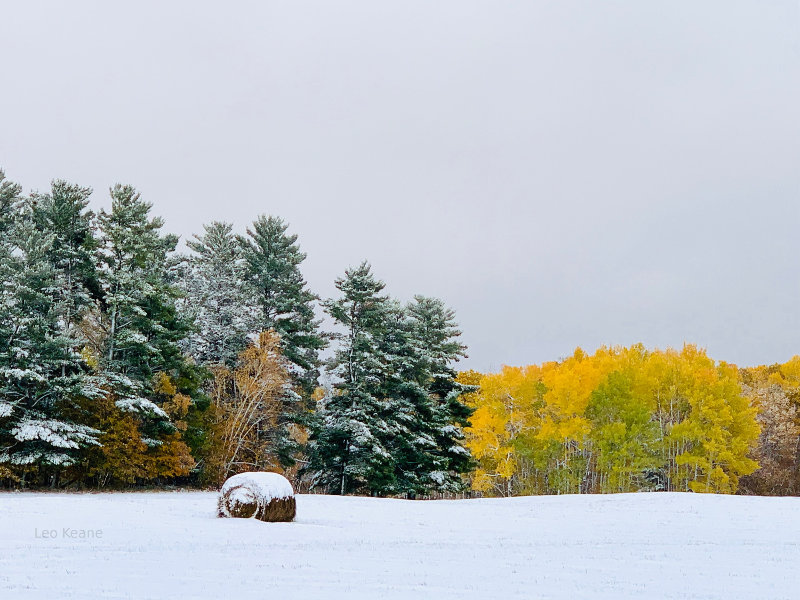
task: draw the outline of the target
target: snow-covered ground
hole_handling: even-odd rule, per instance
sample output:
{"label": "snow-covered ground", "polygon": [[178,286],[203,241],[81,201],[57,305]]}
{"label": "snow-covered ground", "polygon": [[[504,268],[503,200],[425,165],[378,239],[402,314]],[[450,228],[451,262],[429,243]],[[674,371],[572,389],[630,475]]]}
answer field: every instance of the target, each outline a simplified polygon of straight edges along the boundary
{"label": "snow-covered ground", "polygon": [[410,501],[345,497],[298,496],[298,517],[295,523],[275,524],[215,517],[216,493],[61,494],[0,493],[0,598],[82,598],[213,598],[217,599],[446,598],[583,598],[778,599],[800,598],[800,499],[786,499],[677,494],[539,497],[457,501]]}

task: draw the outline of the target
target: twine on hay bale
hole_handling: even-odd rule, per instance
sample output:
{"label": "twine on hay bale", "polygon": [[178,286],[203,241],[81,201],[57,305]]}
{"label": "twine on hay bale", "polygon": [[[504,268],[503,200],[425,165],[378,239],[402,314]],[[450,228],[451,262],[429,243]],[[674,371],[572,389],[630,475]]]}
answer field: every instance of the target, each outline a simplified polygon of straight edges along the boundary
{"label": "twine on hay bale", "polygon": [[289,481],[284,477],[276,473],[258,472],[251,472],[238,474],[226,480],[221,489],[218,501],[218,517],[253,518],[269,522],[288,522],[293,520],[296,514],[296,504],[292,487]]}

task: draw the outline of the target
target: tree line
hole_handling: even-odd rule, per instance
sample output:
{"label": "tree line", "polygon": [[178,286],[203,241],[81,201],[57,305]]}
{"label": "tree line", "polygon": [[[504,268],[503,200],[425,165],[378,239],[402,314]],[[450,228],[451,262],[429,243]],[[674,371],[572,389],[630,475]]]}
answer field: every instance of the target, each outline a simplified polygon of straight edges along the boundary
{"label": "tree line", "polygon": [[800,356],[780,365],[740,369],[734,365],[715,361],[695,346],[687,345],[681,350],[649,350],[641,346],[601,348],[591,355],[579,349],[565,360],[524,367],[505,367],[498,373],[463,372],[460,381],[480,386],[466,398],[474,411],[467,433],[467,445],[479,463],[472,477],[473,487],[491,495],[500,495],[652,491],[684,491],[773,495],[798,494],[800,483]]}
{"label": "tree line", "polygon": [[[96,214],[88,208],[92,190],[58,179],[47,192],[26,194],[0,172],[0,429],[0,481],[7,486],[92,487],[177,484],[216,485],[235,472],[270,469],[287,474],[301,490],[311,487],[331,493],[424,494],[461,491],[473,464],[462,433],[472,411],[461,398],[474,388],[458,382],[454,365],[464,354],[453,312],[440,300],[419,295],[405,305],[383,293],[384,286],[366,262],[347,270],[336,282],[339,297],[322,300],[310,290],[299,269],[305,257],[286,223],[276,216],[259,216],[243,234],[236,234],[231,223],[212,222],[187,242],[189,253],[176,253],[178,237],[163,232],[164,223],[131,185],[111,187],[111,209]],[[334,320],[337,333],[323,331],[315,307],[319,306]],[[319,386],[320,370],[329,372],[331,385]],[[320,353],[333,344],[331,359],[323,361]]]}
{"label": "tree line", "polygon": [[[211,222],[187,242],[188,253],[177,252],[178,237],[164,232],[164,223],[131,185],[112,186],[110,210],[89,211],[90,189],[56,179],[46,193],[27,193],[0,173],[0,485],[7,487],[108,487],[178,485],[214,486],[241,471],[270,470],[286,474],[299,489],[341,494],[429,496],[473,491],[486,495],[675,491],[796,495],[800,490],[800,356],[784,364],[743,369],[711,358],[694,346],[662,351],[641,346],[602,348],[590,355],[579,349],[563,360],[485,374],[454,369],[466,352],[453,312],[441,300],[418,295],[405,304],[389,296],[367,262],[348,268],[335,283],[338,296],[323,300],[310,290],[300,270],[306,256],[282,219],[262,214],[240,234],[229,223]],[[320,309],[334,322],[335,331],[323,331]]]}

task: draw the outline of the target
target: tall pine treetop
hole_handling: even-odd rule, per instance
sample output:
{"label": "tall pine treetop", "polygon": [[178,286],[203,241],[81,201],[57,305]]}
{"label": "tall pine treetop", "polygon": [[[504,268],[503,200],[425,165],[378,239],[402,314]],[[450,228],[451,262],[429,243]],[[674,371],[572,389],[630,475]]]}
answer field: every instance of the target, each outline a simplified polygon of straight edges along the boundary
{"label": "tall pine treetop", "polygon": [[54,236],[48,251],[48,257],[55,270],[56,278],[56,308],[66,333],[74,338],[76,348],[83,342],[77,334],[77,328],[94,297],[100,296],[94,260],[97,243],[95,236],[94,213],[87,208],[92,189],[60,180],[53,180],[49,194],[32,194],[31,200],[32,214],[37,228]]}
{"label": "tall pine treetop", "polygon": [[203,225],[204,234],[194,234],[192,239],[187,241],[187,246],[198,255],[199,260],[218,266],[235,263],[241,259],[241,253],[235,238],[232,223],[215,221]]}
{"label": "tall pine treetop", "polygon": [[462,334],[455,320],[455,311],[447,307],[441,299],[415,295],[413,301],[408,304],[407,309],[415,325],[416,338],[421,342],[435,367],[442,370],[452,368],[452,363],[466,357],[466,346],[458,341],[458,337]]}
{"label": "tall pine treetop", "polygon": [[358,267],[347,269],[344,276],[335,280],[335,286],[343,295],[338,299],[326,300],[323,304],[326,311],[339,323],[347,329],[347,334],[335,336],[345,338],[331,364],[333,374],[344,379],[350,385],[357,385],[365,377],[377,378],[384,368],[379,358],[378,345],[385,329],[389,297],[380,293],[385,287],[385,283],[373,275],[370,264],[365,260]]}
{"label": "tall pine treetop", "polygon": [[336,279],[335,286],[343,294],[339,300],[328,300],[324,302],[325,308],[334,319],[349,327],[354,325],[358,328],[375,323],[382,318],[382,311],[389,297],[385,295],[380,295],[386,284],[374,276],[370,264],[364,260],[358,267],[347,269],[344,276]]}
{"label": "tall pine treetop", "polygon": [[185,296],[181,301],[181,309],[192,318],[195,324],[195,331],[190,334],[185,343],[186,350],[201,363],[233,366],[239,354],[246,346],[248,334],[253,333],[256,312],[249,301],[244,282],[245,270],[242,247],[233,233],[231,223],[213,222],[204,226],[204,234],[197,235],[186,243],[193,253],[185,262],[186,272],[183,281]]}
{"label": "tall pine treetop", "polygon": [[0,169],[0,243],[2,243],[14,220],[14,206],[18,202],[22,190],[21,186],[7,179],[3,170]]}
{"label": "tall pine treetop", "polygon": [[145,268],[150,260],[159,259],[175,249],[179,238],[172,234],[161,235],[160,231],[164,224],[162,217],[150,217],[149,213],[153,205],[142,200],[140,194],[133,186],[117,184],[110,189],[112,205],[110,214],[101,209],[98,219],[103,235],[103,244],[100,251],[108,268]]}

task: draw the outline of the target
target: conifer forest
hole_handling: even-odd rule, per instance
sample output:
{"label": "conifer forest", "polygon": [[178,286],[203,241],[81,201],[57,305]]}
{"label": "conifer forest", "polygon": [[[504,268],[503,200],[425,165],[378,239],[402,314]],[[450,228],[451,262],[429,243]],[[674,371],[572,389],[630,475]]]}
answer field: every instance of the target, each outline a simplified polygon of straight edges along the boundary
{"label": "conifer forest", "polygon": [[414,497],[500,496],[648,491],[683,491],[794,496],[800,489],[800,356],[784,364],[745,368],[713,359],[697,346],[660,350],[639,345],[582,350],[560,360],[484,373],[458,368],[467,353],[454,311],[441,299],[420,295],[403,302],[386,294],[385,284],[367,261],[342,267],[334,298],[320,298],[304,280],[301,240],[278,215],[259,215],[242,232],[225,222],[210,222],[178,251],[178,237],[168,233],[155,208],[131,185],[112,186],[109,211],[89,209],[91,189],[57,179],[47,191],[30,193],[0,174],[0,488],[102,489],[219,486],[228,476],[245,471],[277,471],[287,476],[298,490],[337,494]]}

